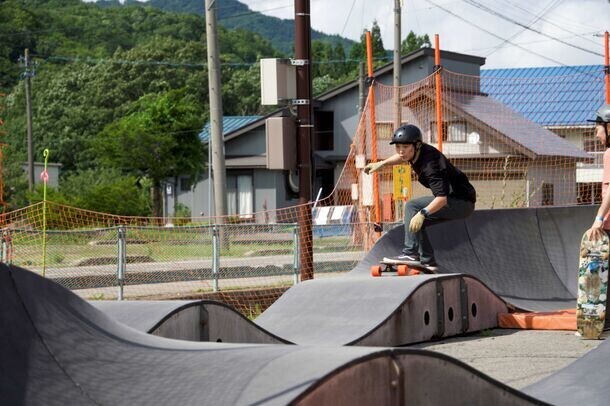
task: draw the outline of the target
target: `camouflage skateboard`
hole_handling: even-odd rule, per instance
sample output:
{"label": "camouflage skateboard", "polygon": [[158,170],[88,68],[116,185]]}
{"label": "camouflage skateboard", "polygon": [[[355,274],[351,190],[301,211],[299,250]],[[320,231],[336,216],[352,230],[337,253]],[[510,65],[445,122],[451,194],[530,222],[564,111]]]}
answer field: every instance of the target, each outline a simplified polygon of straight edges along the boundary
{"label": "camouflage skateboard", "polygon": [[605,232],[600,240],[589,241],[586,232],[581,239],[578,285],[578,295],[576,312],[577,318],[577,329],[582,338],[587,339],[599,339],[603,331],[605,322],[607,293],[608,273],[609,241],[608,237]]}
{"label": "camouflage skateboard", "polygon": [[432,274],[436,273],[417,261],[404,261],[400,262],[396,261],[390,261],[383,259],[385,260],[380,261],[379,265],[375,265],[371,266],[371,275],[374,277],[382,276],[383,273],[394,273],[398,276],[412,276],[422,274]]}

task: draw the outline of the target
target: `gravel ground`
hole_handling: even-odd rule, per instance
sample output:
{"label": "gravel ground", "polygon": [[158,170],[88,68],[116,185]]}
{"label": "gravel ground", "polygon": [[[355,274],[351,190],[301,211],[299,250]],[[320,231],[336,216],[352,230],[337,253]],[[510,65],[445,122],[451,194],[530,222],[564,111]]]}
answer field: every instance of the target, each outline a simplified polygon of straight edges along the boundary
{"label": "gravel ground", "polygon": [[471,335],[418,344],[409,346],[439,352],[458,359],[484,373],[516,389],[520,389],[533,383],[561,369],[582,356],[600,344],[603,340],[583,340],[576,336],[574,331],[556,331],[496,329],[481,332]]}

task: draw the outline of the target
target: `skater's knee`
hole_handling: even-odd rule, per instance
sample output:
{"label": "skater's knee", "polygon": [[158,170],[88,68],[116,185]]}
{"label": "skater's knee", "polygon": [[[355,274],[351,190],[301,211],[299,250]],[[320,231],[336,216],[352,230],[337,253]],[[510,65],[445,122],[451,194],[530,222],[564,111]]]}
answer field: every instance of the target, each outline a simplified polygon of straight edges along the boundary
{"label": "skater's knee", "polygon": [[405,205],[405,210],[406,212],[410,212],[412,213],[420,210],[419,204],[413,200],[409,200]]}

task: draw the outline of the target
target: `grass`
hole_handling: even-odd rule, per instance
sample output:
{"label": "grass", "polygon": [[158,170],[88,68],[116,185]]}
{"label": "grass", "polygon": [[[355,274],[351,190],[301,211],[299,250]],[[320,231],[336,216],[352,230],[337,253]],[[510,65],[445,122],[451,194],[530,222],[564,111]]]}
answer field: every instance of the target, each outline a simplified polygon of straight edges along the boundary
{"label": "grass", "polygon": [[249,320],[253,320],[257,318],[262,312],[262,308],[260,304],[256,303],[253,308],[250,304],[248,307],[248,309],[245,315]]}
{"label": "grass", "polygon": [[[149,256],[156,262],[165,262],[201,259],[211,259],[213,254],[211,238],[200,238],[196,240],[193,233],[180,232],[172,234],[170,238],[157,231],[157,240],[139,235],[128,236],[125,253],[129,256]],[[91,258],[116,257],[118,249],[115,235],[111,238],[104,231],[103,235],[81,235],[58,233],[50,234],[47,240],[47,264],[52,265],[74,266],[80,261]],[[277,255],[290,255],[294,249],[292,240],[275,242],[262,239],[250,242],[230,243],[225,247],[221,247],[220,256],[225,257],[247,257]],[[16,234],[13,239],[14,254],[13,261],[16,265],[31,266],[42,266],[42,239],[40,235]],[[350,251],[359,248],[351,246],[351,236],[317,238],[313,241],[314,253],[345,251]],[[162,241],[159,236],[166,237]],[[271,237],[274,233],[268,233]]]}
{"label": "grass", "polygon": [[483,337],[487,337],[486,338],[494,336],[494,334],[493,330],[487,329],[480,331],[480,335]]}
{"label": "grass", "polygon": [[90,295],[88,298],[88,300],[105,300],[105,298],[104,293],[97,293]]}

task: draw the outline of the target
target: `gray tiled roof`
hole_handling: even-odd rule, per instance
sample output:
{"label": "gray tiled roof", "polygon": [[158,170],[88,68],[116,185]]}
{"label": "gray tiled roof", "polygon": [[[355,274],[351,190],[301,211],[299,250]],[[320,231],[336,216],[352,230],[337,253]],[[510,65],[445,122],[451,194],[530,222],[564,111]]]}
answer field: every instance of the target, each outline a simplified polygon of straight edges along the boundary
{"label": "gray tiled roof", "polygon": [[559,156],[580,159],[591,159],[590,155],[554,133],[529,120],[500,102],[488,96],[457,93],[453,93],[444,100],[453,105],[467,114],[499,132],[537,156]]}

